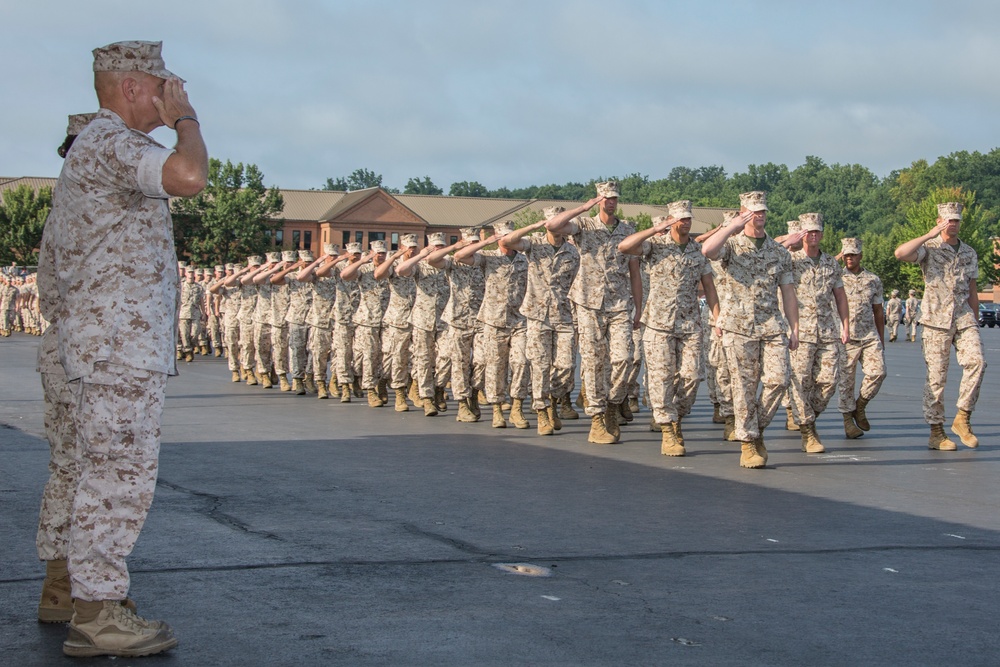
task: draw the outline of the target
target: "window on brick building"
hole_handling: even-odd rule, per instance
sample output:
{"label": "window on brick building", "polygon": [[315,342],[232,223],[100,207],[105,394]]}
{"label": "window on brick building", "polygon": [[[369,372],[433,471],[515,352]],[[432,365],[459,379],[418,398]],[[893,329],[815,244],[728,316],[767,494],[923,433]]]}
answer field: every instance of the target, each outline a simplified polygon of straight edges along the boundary
{"label": "window on brick building", "polygon": [[390,250],[393,251],[398,250],[399,244],[399,235],[396,231],[391,234],[391,243]]}
{"label": "window on brick building", "polygon": [[292,248],[297,250],[302,248],[300,242],[301,234],[300,230],[292,230]]}
{"label": "window on brick building", "polygon": [[312,243],[312,235],[311,231],[305,231],[303,237],[304,245],[304,249],[311,249]]}

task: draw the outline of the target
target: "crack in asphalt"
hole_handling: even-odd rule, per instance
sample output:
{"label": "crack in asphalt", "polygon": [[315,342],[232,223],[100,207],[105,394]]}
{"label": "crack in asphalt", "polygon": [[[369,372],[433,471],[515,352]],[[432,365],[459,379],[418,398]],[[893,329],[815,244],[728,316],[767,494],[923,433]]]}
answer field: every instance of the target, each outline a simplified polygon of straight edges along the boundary
{"label": "crack in asphalt", "polygon": [[161,477],[157,481],[157,486],[161,485],[169,489],[208,501],[210,505],[207,510],[194,510],[198,513],[224,526],[249,534],[285,543],[286,539],[276,534],[255,529],[248,524],[224,512],[220,509],[225,499],[220,496],[183,487],[165,480]]}

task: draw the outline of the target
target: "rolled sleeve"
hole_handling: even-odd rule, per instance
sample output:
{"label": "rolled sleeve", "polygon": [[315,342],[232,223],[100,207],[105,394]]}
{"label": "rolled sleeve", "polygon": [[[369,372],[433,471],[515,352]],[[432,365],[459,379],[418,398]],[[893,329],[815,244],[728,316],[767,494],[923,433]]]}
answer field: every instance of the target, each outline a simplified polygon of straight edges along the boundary
{"label": "rolled sleeve", "polygon": [[163,186],[163,168],[166,161],[175,151],[171,149],[158,147],[151,147],[141,156],[137,170],[137,180],[140,191],[148,198],[169,199],[170,195],[165,190]]}

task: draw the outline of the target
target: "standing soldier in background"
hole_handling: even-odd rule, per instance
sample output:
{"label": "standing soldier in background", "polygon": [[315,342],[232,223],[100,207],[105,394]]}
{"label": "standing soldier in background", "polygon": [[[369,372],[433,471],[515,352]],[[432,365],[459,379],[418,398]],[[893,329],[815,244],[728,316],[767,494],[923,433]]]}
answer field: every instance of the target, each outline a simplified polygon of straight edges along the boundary
{"label": "standing soldier in background", "polygon": [[356,281],[360,297],[359,304],[352,321],[355,326],[353,351],[355,372],[360,373],[362,390],[367,391],[369,407],[376,408],[384,406],[387,401],[382,365],[382,328],[383,314],[386,306],[388,289],[386,283],[375,279],[375,272],[386,259],[387,251],[383,240],[371,241],[369,253],[360,256],[341,271],[341,279],[345,281]]}
{"label": "standing soldier in background", "polygon": [[374,272],[375,279],[387,282],[390,294],[387,308],[383,316],[382,345],[382,366],[383,372],[395,394],[395,411],[404,412],[409,410],[406,400],[406,393],[410,380],[411,330],[410,318],[416,291],[415,283],[412,277],[399,275],[396,270],[397,265],[413,257],[418,252],[418,242],[415,234],[404,234],[400,240],[400,248],[385,262],[378,265]]}
{"label": "standing soldier in background", "polygon": [[415,282],[415,296],[411,314],[412,375],[425,416],[433,416],[447,408],[444,392],[450,368],[447,351],[446,326],[442,321],[441,316],[448,299],[449,285],[446,271],[431,264],[426,259],[431,253],[445,247],[444,233],[433,233],[428,238],[428,245],[411,258],[399,264],[397,271],[398,275],[412,277]]}
{"label": "standing soldier in background", "polygon": [[897,338],[897,331],[900,323],[902,312],[902,302],[900,298],[900,293],[898,289],[893,289],[891,295],[891,297],[886,304],[885,314],[886,322],[890,328],[890,342],[895,342]]}
{"label": "standing soldier in background", "polygon": [[311,282],[298,280],[298,273],[315,261],[311,250],[297,250],[298,262],[293,265],[293,269],[282,277],[289,290],[289,306],[286,316],[289,332],[289,365],[292,378],[291,391],[298,395],[304,395],[306,391],[305,379],[312,376],[309,354],[310,329],[307,320],[312,305],[313,291]]}
{"label": "standing soldier in background", "polygon": [[459,262],[481,268],[485,279],[485,291],[477,319],[483,323],[483,350],[485,361],[485,391],[487,401],[493,405],[493,428],[506,428],[506,422],[502,405],[509,395],[512,399],[510,417],[515,427],[523,429],[530,427],[522,412],[523,399],[527,396],[528,374],[525,345],[526,323],[519,309],[525,294],[528,262],[523,254],[500,246],[499,250],[483,251],[485,247],[500,240],[513,231],[513,222],[507,221],[493,225],[494,234],[457,252],[454,259]]}
{"label": "standing soldier in background", "polygon": [[271,337],[273,369],[278,378],[280,391],[291,391],[291,386],[288,381],[287,375],[289,371],[289,328],[286,320],[288,309],[290,305],[290,291],[285,277],[297,266],[297,253],[293,250],[283,250],[281,254],[281,261],[275,264],[268,273],[265,280],[270,283],[271,291]]}
{"label": "standing soldier in background", "polygon": [[252,280],[253,273],[259,270],[262,263],[260,256],[255,255],[249,257],[245,268],[226,281],[226,285],[235,284],[240,285],[240,309],[237,315],[239,326],[239,355],[240,363],[247,385],[253,386],[259,383],[254,369],[256,364],[256,352],[254,342],[254,328],[253,319],[256,308],[257,294],[257,289]]}
{"label": "standing soldier in background", "polygon": [[943,426],[945,415],[943,398],[950,358],[950,347],[955,346],[957,359],[963,370],[957,404],[958,412],[950,428],[966,447],[976,448],[979,440],[972,431],[970,419],[977,402],[986,366],[978,324],[978,256],[970,246],[958,239],[963,205],[957,201],[938,204],[937,224],[926,234],[901,245],[894,251],[897,260],[919,264],[925,283],[924,299],[929,308],[922,314],[923,334],[923,352],[927,368],[923,405],[924,419],[930,426],[929,449],[955,450],[957,445],[944,434]]}
{"label": "standing soldier in background", "polygon": [[833,257],[819,249],[823,236],[823,221],[820,213],[806,213],[799,216],[804,237],[803,249],[791,253],[799,319],[799,345],[791,355],[791,393],[793,413],[801,435],[803,452],[820,453],[826,450],[816,430],[816,421],[827,406],[837,388],[844,347],[849,339],[850,329],[848,303],[843,284],[841,267]]}
{"label": "standing soldier in background", "polygon": [[659,217],[651,228],[632,234],[617,246],[622,253],[641,256],[648,269],[650,278],[650,297],[641,314],[644,327],[643,347],[648,377],[647,391],[655,420],[662,432],[661,453],[667,456],[682,456],[686,453],[681,423],[693,406],[701,378],[700,365],[703,347],[702,322],[698,296],[699,285],[704,289],[708,309],[718,317],[718,301],[709,260],[702,254],[700,244],[689,237],[692,218],[691,201],[683,200],[669,203],[667,217]]}
{"label": "standing soldier in background", "polygon": [[256,368],[258,380],[265,389],[273,387],[274,376],[272,354],[271,329],[272,314],[271,297],[273,292],[270,277],[281,262],[280,252],[268,252],[266,255],[267,263],[251,276],[253,283],[257,289],[256,307],[253,317],[254,342],[256,355]]}
{"label": "standing soldier in background", "polygon": [[339,276],[330,275],[336,265],[346,259],[347,255],[339,255],[337,245],[327,242],[323,247],[324,255],[298,273],[297,280],[312,284],[312,303],[306,320],[310,328],[310,354],[312,358],[312,375],[318,398],[325,399],[329,398],[327,371],[332,351],[332,338],[333,316],[337,293],[337,284]]}
{"label": "standing soldier in background", "polygon": [[[843,416],[845,434],[850,439],[861,437],[870,427],[865,408],[879,391],[886,374],[884,355],[884,323],[882,282],[878,276],[862,268],[861,263],[863,257],[861,240],[856,238],[845,238],[841,240],[845,270],[842,277],[847,298],[850,317],[850,335],[847,343],[840,373],[839,396],[839,409]],[[859,394],[855,400],[856,368],[860,362],[864,377]]]}
{"label": "standing soldier in background", "polygon": [[[703,254],[710,259],[720,259],[730,290],[730,297],[723,305],[717,325],[723,332],[723,343],[730,372],[735,419],[735,434],[742,447],[740,466],[748,468],[763,468],[768,460],[762,434],[772,419],[789,384],[789,351],[798,347],[798,312],[791,258],[787,250],[767,236],[765,229],[767,207],[765,191],[741,193],[740,215],[734,218],[730,225],[708,239],[702,247]],[[778,299],[780,289],[786,319],[779,310]],[[763,384],[761,395],[757,396],[758,384]]]}
{"label": "standing soldier in background", "polygon": [[223,343],[226,349],[228,367],[232,374],[232,382],[240,382],[243,378],[240,364],[239,337],[239,323],[238,316],[241,300],[241,286],[235,282],[237,274],[243,270],[238,264],[226,264],[226,277],[216,281],[210,286],[209,291],[220,296],[222,313]]}
{"label": "standing soldier in background", "polygon": [[530,364],[532,392],[532,408],[538,416],[537,430],[540,435],[549,435],[562,428],[557,406],[571,390],[573,363],[575,355],[572,305],[568,295],[580,264],[579,251],[563,237],[546,230],[540,234],[527,235],[545,226],[546,222],[565,210],[563,207],[546,207],[543,211],[543,220],[515,231],[500,240],[501,247],[523,253],[528,259],[526,291],[520,306],[520,312],[526,319],[526,355]]}
{"label": "standing soldier in background", "polygon": [[[593,443],[612,444],[620,441],[619,416],[631,422],[627,401],[628,380],[633,354],[632,345],[634,329],[638,328],[642,304],[642,287],[638,259],[618,252],[618,244],[636,231],[633,224],[616,216],[620,188],[616,181],[596,183],[597,197],[574,209],[561,213],[546,223],[546,228],[558,235],[570,235],[581,255],[581,264],[569,295],[576,307],[581,359],[581,378],[587,394],[586,412],[592,421],[588,440]],[[595,205],[599,206],[598,214],[592,217],[584,215]]]}
{"label": "standing soldier in background", "polygon": [[207,327],[209,312],[206,297],[206,278],[209,273],[208,269],[198,267],[194,269],[195,281],[198,286],[201,293],[200,302],[200,311],[197,326],[195,327],[194,352],[203,356],[208,355],[208,332]]}
{"label": "standing soldier in background", "polygon": [[208,313],[208,320],[207,324],[209,341],[215,357],[221,357],[223,348],[222,339],[222,323],[221,296],[210,291],[210,287],[225,276],[225,266],[216,264],[211,280],[206,275],[205,288],[205,306]]}
{"label": "standing soldier in background", "polygon": [[[73,614],[63,652],[79,657],[106,655],[133,657],[163,652],[178,643],[167,623],[142,619],[126,603],[130,581],[126,562],[148,513],[156,485],[162,413],[167,376],[176,374],[175,351],[177,292],[176,260],[168,200],[172,196],[193,196],[206,187],[208,160],[198,121],[180,80],[164,68],[159,41],[115,43],[94,51],[94,80],[101,111],[79,135],[67,157],[54,191],[52,209],[45,226],[39,264],[44,315],[56,328],[59,356],[74,402],[75,451],[71,454],[80,471],[74,487],[60,490],[72,496],[66,561],[50,561],[60,576],[70,576]],[[172,151],[155,142],[147,133],[164,125],[177,131],[177,144]]]}
{"label": "standing soldier in background", "polygon": [[[332,275],[336,283],[331,367],[330,394],[335,395],[339,390],[340,402],[346,403],[351,401],[352,387],[355,383],[354,339],[355,327],[353,320],[360,304],[361,295],[356,281],[346,281],[341,278],[342,268],[337,268]],[[356,262],[361,256],[361,243],[353,242],[345,245],[345,262],[350,263]]]}
{"label": "standing soldier in background", "polygon": [[458,405],[457,422],[475,422],[479,420],[478,392],[482,387],[482,382],[475,377],[473,358],[474,340],[481,330],[481,324],[477,318],[485,290],[485,280],[481,268],[454,261],[447,253],[459,250],[479,241],[477,228],[464,228],[460,230],[461,238],[457,243],[437,250],[428,255],[427,260],[430,265],[445,271],[449,282],[448,299],[440,317],[449,329],[447,348],[437,354],[448,354],[452,394]]}
{"label": "standing soldier in background", "polygon": [[918,299],[916,290],[910,289],[909,296],[905,303],[904,329],[906,330],[908,342],[916,342],[917,327],[920,320],[920,300]]}
{"label": "standing soldier in background", "polygon": [[188,266],[185,271],[180,291],[180,303],[178,316],[180,336],[178,359],[182,359],[187,362],[193,361],[193,347],[198,331],[198,323],[202,315],[202,310],[204,302],[204,294],[201,284],[195,281],[195,271]]}

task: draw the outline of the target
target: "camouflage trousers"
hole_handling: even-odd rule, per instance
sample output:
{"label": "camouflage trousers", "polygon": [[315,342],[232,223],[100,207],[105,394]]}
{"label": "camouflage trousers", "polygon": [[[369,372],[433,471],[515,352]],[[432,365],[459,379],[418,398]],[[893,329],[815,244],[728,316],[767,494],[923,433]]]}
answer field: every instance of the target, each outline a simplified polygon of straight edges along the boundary
{"label": "camouflage trousers", "polygon": [[327,382],[327,371],[332,353],[332,330],[328,328],[324,328],[313,326],[311,327],[310,342],[310,353],[312,360],[312,372],[315,382],[318,384]]}
{"label": "camouflage trousers", "polygon": [[255,352],[256,371],[260,374],[269,373],[271,369],[272,362],[271,355],[271,325],[260,322],[253,322],[253,332]]}
{"label": "camouflage trousers", "polygon": [[361,380],[361,387],[366,390],[375,388],[382,377],[382,328],[359,325],[354,326],[353,352],[355,372]]}
{"label": "camouflage trousers", "polygon": [[797,349],[791,353],[791,404],[794,421],[798,424],[812,424],[825,409],[837,388],[844,354],[844,346],[840,341],[818,342],[808,342],[800,341]]}
{"label": "camouflage trousers", "polygon": [[709,334],[710,343],[706,357],[706,379],[713,403],[719,405],[721,416],[734,416],[733,408],[731,378],[721,335],[717,335],[713,326]]}
{"label": "camouflage trousers", "polygon": [[475,363],[474,356],[474,350],[477,338],[481,340],[482,334],[473,328],[467,329],[460,329],[449,326],[449,339],[447,344],[450,360],[450,372],[452,395],[455,400],[460,400],[471,397],[473,391],[484,389],[484,371],[482,363]]}
{"label": "camouflage trousers", "polygon": [[900,323],[898,318],[892,318],[892,320],[889,324],[890,332],[890,340],[894,340],[897,338],[897,334],[898,328]]}
{"label": "camouflage trousers", "polygon": [[185,354],[192,351],[196,341],[198,328],[198,320],[194,319],[179,319],[179,328],[178,346],[181,352]]}
{"label": "camouflage trousers", "polygon": [[483,328],[483,353],[485,361],[484,377],[485,393],[488,403],[493,404],[503,403],[507,398],[524,399],[527,395],[528,390],[529,372],[526,354],[526,325],[503,328],[498,328],[484,323]]}
{"label": "camouflage trousers", "polygon": [[256,353],[254,333],[254,322],[250,319],[241,319],[239,322],[239,347],[240,363],[243,369],[247,371],[254,370],[256,363]]}
{"label": "camouflage trousers", "polygon": [[413,327],[411,337],[412,354],[411,365],[411,374],[417,385],[418,394],[420,398],[434,398],[435,387],[443,387],[447,384],[450,373],[450,358],[448,354],[448,333],[446,328],[442,328],[431,331],[427,331]]}
{"label": "camouflage trousers", "polygon": [[208,338],[207,333],[206,320],[201,317],[197,318],[194,333],[194,344],[199,347],[208,345]]}
{"label": "camouflage trousers", "polygon": [[354,363],[354,346],[355,326],[351,323],[334,322],[332,335],[332,360],[331,379],[335,378],[338,385],[351,384],[355,378]]}
{"label": "camouflage trousers", "polygon": [[119,600],[127,597],[130,581],[125,559],[131,553],[152,503],[157,476],[161,420],[167,378],[166,374],[122,367],[98,362],[91,377],[69,383],[75,398],[74,420],[79,458],[79,477],[73,499],[67,558],[73,597],[85,600]]}
{"label": "camouflage trousers", "polygon": [[389,386],[393,389],[406,389],[408,385],[411,359],[411,327],[400,328],[386,325],[382,330],[382,368],[383,376],[388,379]]}
{"label": "camouflage trousers", "polygon": [[647,392],[655,421],[659,424],[675,422],[689,414],[695,401],[700,380],[700,363],[703,347],[703,338],[701,332],[686,334],[677,334],[645,327],[643,344],[648,375]]}
{"label": "camouflage trousers", "polygon": [[560,398],[571,391],[575,357],[575,333],[572,323],[557,323],[553,327],[541,321],[528,319],[526,331],[526,354],[530,367],[532,403],[532,409],[536,411],[544,409],[549,406],[550,397]]}
{"label": "camouflage trousers", "polygon": [[293,379],[303,379],[309,365],[309,353],[310,327],[305,324],[288,323],[289,338],[288,343],[290,373]]}
{"label": "camouflage trousers", "polygon": [[627,398],[628,380],[633,358],[632,319],[627,311],[606,313],[577,305],[576,311],[578,322],[579,344],[581,359],[581,379],[585,386],[588,402],[585,413],[589,416],[605,413],[608,403],[621,403]]}
{"label": "camouflage trousers", "polygon": [[227,359],[229,371],[238,372],[240,369],[240,347],[239,343],[240,335],[240,326],[238,321],[234,318],[225,317],[223,321],[224,325],[223,330],[223,343],[227,351]]}
{"label": "camouflage trousers", "polygon": [[77,486],[80,467],[80,458],[73,415],[76,404],[76,397],[61,368],[56,363],[57,371],[41,373],[44,403],[44,430],[50,447],[49,478],[43,491],[36,542],[39,559],[47,561],[67,558],[73,500]]}
{"label": "camouflage trousers", "polygon": [[289,371],[289,329],[287,323],[281,326],[271,325],[271,335],[272,357],[275,373],[279,375],[286,375]]}
{"label": "camouflage trousers", "polygon": [[917,319],[907,319],[905,323],[905,329],[911,341],[915,341],[917,333],[918,321]]}
{"label": "camouflage trousers", "polygon": [[884,350],[881,340],[876,338],[864,341],[850,341],[846,346],[840,371],[838,408],[841,413],[853,413],[856,408],[856,399],[855,394],[857,366],[860,364],[864,377],[862,381],[859,395],[869,402],[877,395],[886,376],[886,369],[884,357]]}
{"label": "camouflage trousers", "polygon": [[630,398],[638,398],[640,394],[641,386],[643,375],[643,354],[642,347],[644,326],[632,331],[632,362],[628,376],[627,383],[627,396]]}
{"label": "camouflage trousers", "polygon": [[977,403],[986,366],[980,333],[977,325],[959,330],[952,329],[948,330],[925,326],[923,332],[922,345],[924,358],[927,365],[927,372],[923,402],[924,421],[929,424],[944,424],[945,414],[943,399],[950,359],[950,347],[955,346],[957,360],[963,370],[956,405],[958,409],[973,412]]}
{"label": "camouflage trousers", "polygon": [[222,349],[222,319],[219,317],[213,314],[209,316],[207,324],[209,343],[214,351]]}
{"label": "camouflage trousers", "polygon": [[[724,331],[722,342],[730,374],[735,425],[735,437],[741,441],[751,441],[761,436],[773,418],[790,380],[788,340],[784,334],[762,338],[751,338],[734,332]],[[758,397],[758,388],[759,383],[763,387]]]}

